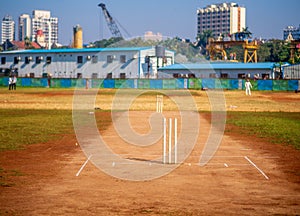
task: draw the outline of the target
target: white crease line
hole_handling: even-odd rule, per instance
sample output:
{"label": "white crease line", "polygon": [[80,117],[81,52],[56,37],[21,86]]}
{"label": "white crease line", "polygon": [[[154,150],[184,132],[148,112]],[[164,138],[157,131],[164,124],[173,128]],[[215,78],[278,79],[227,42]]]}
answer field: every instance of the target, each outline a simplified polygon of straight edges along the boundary
{"label": "white crease line", "polygon": [[77,173],[76,176],[78,177],[79,176],[81,172],[84,168],[92,156],[93,155],[90,155],[83,165],[81,167]]}
{"label": "white crease line", "polygon": [[268,181],[269,179],[269,178],[261,169],[256,166],[256,164],[254,164],[246,155],[244,158],[258,170]]}

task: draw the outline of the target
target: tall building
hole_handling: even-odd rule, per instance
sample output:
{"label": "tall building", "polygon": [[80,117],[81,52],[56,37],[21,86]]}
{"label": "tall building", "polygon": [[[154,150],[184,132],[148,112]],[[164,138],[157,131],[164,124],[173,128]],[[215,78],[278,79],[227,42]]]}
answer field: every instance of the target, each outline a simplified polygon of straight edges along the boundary
{"label": "tall building", "polygon": [[48,46],[53,44],[54,43],[58,43],[58,18],[55,17],[51,17],[51,12],[49,11],[39,10],[35,10],[33,11],[32,22],[32,40],[35,41],[37,36],[38,30],[42,30],[42,31],[45,36],[45,41],[47,45]]}
{"label": "tall building", "polygon": [[30,15],[26,14],[23,14],[19,17],[18,32],[19,41],[24,41],[24,40],[27,36],[30,40],[31,38],[31,20]]}
{"label": "tall building", "polygon": [[218,37],[221,34],[227,35],[242,31],[246,26],[246,8],[240,6],[236,3],[223,3],[219,4],[213,4],[197,10],[198,23],[197,26],[197,33],[200,34],[206,30],[211,30],[214,37]]}
{"label": "tall building", "polygon": [[293,26],[288,26],[284,29],[283,34],[284,40],[290,39],[293,40],[299,40],[300,38],[300,24],[298,28]]}
{"label": "tall building", "polygon": [[12,17],[12,16],[7,15],[2,19],[1,30],[1,44],[2,44],[7,40],[11,41],[15,40],[15,23]]}

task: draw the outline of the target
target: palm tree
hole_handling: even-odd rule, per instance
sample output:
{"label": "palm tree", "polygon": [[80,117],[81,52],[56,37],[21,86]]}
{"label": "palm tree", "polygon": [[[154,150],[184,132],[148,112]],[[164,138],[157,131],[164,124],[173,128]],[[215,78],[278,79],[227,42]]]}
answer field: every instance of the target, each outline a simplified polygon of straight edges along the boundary
{"label": "palm tree", "polygon": [[29,37],[26,36],[24,39],[25,43],[25,49],[30,49],[32,47],[31,42],[29,38]]}
{"label": "palm tree", "polygon": [[202,32],[203,33],[198,34],[197,39],[196,37],[197,41],[197,45],[195,46],[200,47],[201,47],[201,50],[205,51],[202,53],[205,53],[206,47],[209,41],[209,38],[212,38],[213,34],[214,33],[210,30],[206,30]]}
{"label": "palm tree", "polygon": [[242,33],[244,38],[248,38],[247,39],[252,37],[252,32],[249,31],[248,27],[246,27],[242,29]]}

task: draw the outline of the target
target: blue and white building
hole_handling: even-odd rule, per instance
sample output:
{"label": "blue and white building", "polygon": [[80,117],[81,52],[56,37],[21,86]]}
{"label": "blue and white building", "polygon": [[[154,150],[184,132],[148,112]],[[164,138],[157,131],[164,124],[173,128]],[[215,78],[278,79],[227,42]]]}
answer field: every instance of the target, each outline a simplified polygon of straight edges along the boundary
{"label": "blue and white building", "polygon": [[161,78],[196,78],[213,78],[236,79],[242,79],[246,78],[255,79],[273,79],[279,76],[275,71],[276,64],[271,62],[263,63],[247,63],[225,62],[202,62],[204,63],[190,64],[176,64],[164,67],[159,69],[158,77]]}
{"label": "blue and white building", "polygon": [[286,40],[290,37],[293,37],[289,39],[295,40],[299,40],[300,38],[300,24],[299,27],[291,26],[287,26],[283,31],[283,39]]}
{"label": "blue and white building", "polygon": [[72,49],[32,50],[20,50],[1,52],[0,55],[0,76],[8,76],[8,73],[15,73],[20,77],[45,77],[50,76],[54,78],[108,78],[112,79],[123,78],[157,78],[157,69],[165,66],[174,64],[174,51],[165,50],[163,47],[158,46],[156,47],[103,48]]}

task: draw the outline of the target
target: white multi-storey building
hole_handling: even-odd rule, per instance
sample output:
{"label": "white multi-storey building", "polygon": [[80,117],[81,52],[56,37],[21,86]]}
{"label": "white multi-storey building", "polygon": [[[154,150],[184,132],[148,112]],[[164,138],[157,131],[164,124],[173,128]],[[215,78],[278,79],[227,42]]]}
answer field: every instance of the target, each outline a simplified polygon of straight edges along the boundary
{"label": "white multi-storey building", "polygon": [[11,41],[15,40],[15,23],[12,17],[12,16],[7,15],[2,19],[1,30],[1,44],[2,44],[7,40]]}
{"label": "white multi-storey building", "polygon": [[208,30],[212,31],[214,37],[218,37],[222,34],[226,36],[229,34],[240,32],[246,27],[246,11],[245,7],[241,7],[236,3],[224,3],[220,4],[216,4],[208,5],[207,7],[203,8],[197,10],[198,21],[197,28],[197,33],[200,34],[204,31]]}
{"label": "white multi-storey building", "polygon": [[159,46],[155,47],[137,47],[105,48],[71,49],[56,49],[48,50],[44,49],[24,50],[19,50],[0,52],[0,76],[6,76],[5,71],[17,73],[19,77],[44,77],[50,75],[54,78],[107,78],[111,79],[140,78],[157,78],[157,72],[159,68],[169,65],[174,64],[174,51],[166,50]]}
{"label": "white multi-storey building", "polygon": [[42,30],[44,35],[45,35],[45,39],[46,43],[51,45],[54,43],[58,43],[58,18],[54,17],[51,17],[51,12],[49,11],[39,10],[35,10],[33,11],[32,24],[32,39],[35,40],[36,38],[36,34],[38,30]]}
{"label": "white multi-storey building", "polygon": [[30,15],[26,14],[22,14],[19,18],[18,31],[19,41],[24,41],[24,40],[27,36],[30,40],[31,38],[31,20]]}

